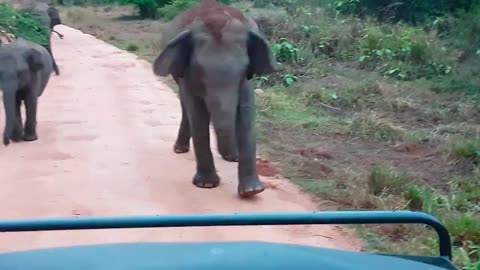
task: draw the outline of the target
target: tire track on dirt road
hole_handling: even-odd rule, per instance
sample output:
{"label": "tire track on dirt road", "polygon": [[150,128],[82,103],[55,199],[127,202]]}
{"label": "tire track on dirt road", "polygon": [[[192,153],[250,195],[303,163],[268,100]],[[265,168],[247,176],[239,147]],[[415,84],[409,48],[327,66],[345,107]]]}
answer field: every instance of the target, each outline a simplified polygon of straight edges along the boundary
{"label": "tire track on dirt road", "polygon": [[[237,179],[236,164],[223,161],[214,149],[215,161],[223,182],[217,189],[198,189],[191,184],[195,166],[193,152],[180,155],[174,154],[172,148],[180,119],[180,106],[176,95],[153,74],[150,64],[80,31],[64,26],[59,26],[59,31],[65,34],[65,40],[60,40],[53,36],[53,50],[61,71],[58,77],[53,74],[50,82],[39,103],[38,122],[39,140],[31,143],[15,143],[0,150],[0,199],[0,217],[5,219],[16,218],[43,218],[50,217],[136,215],[286,211],[316,211],[316,205],[285,179],[263,179],[278,184],[279,189],[268,189],[254,200],[248,201],[239,199],[236,194]],[[137,241],[216,241],[251,240],[306,244],[345,249],[358,249],[359,242],[349,237],[347,232],[335,226],[266,226],[234,228],[230,227],[80,231],[0,234],[0,251],[8,251],[68,245]],[[4,115],[2,107],[0,124],[3,128]]]}

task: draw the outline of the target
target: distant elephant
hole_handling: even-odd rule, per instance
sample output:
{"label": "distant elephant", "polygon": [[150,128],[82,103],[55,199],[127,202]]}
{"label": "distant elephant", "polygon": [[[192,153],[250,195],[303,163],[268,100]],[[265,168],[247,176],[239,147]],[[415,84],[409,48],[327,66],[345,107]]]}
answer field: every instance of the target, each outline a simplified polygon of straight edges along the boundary
{"label": "distant elephant", "polygon": [[50,21],[50,27],[51,31],[55,33],[56,33],[62,40],[64,36],[60,33],[53,29],[57,25],[61,25],[62,23],[58,10],[52,5],[54,4],[49,4],[49,9],[48,7],[47,11]]}
{"label": "distant elephant", "polygon": [[51,31],[47,44],[42,44],[47,50],[51,56],[52,60],[52,66],[57,76],[60,75],[60,72],[53,54],[51,47],[51,33],[54,32],[61,38],[63,39],[63,35],[59,33],[54,30],[54,26],[61,24],[61,20],[57,10],[52,3],[47,4],[43,2],[33,2],[28,5],[23,6],[22,10],[28,12],[32,13],[37,15],[44,26],[48,27]]}
{"label": "distant elephant", "polygon": [[182,118],[174,148],[175,153],[189,152],[189,140],[192,135],[197,166],[193,184],[201,188],[214,188],[220,184],[220,178],[216,171],[210,147],[209,124],[212,119],[218,143],[218,149],[223,158],[230,161],[238,161],[238,196],[249,197],[264,191],[265,187],[259,179],[256,166],[256,143],[254,127],[255,109],[255,97],[251,80],[254,75],[270,74],[278,69],[268,42],[260,32],[255,22],[238,10],[213,0],[204,0],[199,6],[176,17],[167,28],[163,36],[162,51],[153,64],[153,70],[156,75],[165,77],[171,74],[179,87]]}
{"label": "distant elephant", "polygon": [[[38,97],[41,96],[48,83],[52,70],[52,61],[49,52],[42,46],[32,42],[23,39],[19,39],[4,46],[0,47],[0,82],[0,88],[3,92],[3,103],[6,117],[4,134],[3,139],[3,143],[6,147],[12,140],[16,142],[21,141],[34,141],[38,139],[36,129],[36,118]],[[23,100],[26,108],[26,115],[25,130],[23,127],[21,112],[21,104]]]}
{"label": "distant elephant", "polygon": [[[49,26],[51,30],[52,33],[56,33],[62,40],[64,36],[60,33],[53,29],[57,25],[58,25],[62,24],[58,10],[50,3],[47,12],[49,19]],[[50,54],[52,58],[53,68],[57,76],[61,73],[60,72],[56,62],[54,58],[53,53],[51,50],[51,42],[49,42],[49,46],[46,47]]]}

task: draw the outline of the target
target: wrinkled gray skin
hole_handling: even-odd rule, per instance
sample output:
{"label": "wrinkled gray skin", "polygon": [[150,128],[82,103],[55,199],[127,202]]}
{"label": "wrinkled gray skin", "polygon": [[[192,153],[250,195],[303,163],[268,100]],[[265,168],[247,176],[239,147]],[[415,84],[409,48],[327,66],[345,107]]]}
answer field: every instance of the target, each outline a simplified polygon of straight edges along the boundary
{"label": "wrinkled gray skin", "polygon": [[185,29],[180,28],[181,15],[175,19],[166,30],[163,36],[163,50],[154,63],[154,73],[159,76],[172,75],[179,87],[182,118],[174,148],[175,152],[180,153],[189,151],[189,140],[192,136],[197,166],[196,173],[193,178],[193,184],[201,188],[214,188],[220,184],[220,178],[216,172],[210,147],[209,124],[212,119],[217,139],[219,152],[226,161],[238,161],[238,194],[242,197],[252,196],[263,191],[265,187],[259,179],[256,164],[256,142],[254,130],[255,98],[251,79],[253,75],[269,74],[276,70],[276,65],[269,45],[252,19],[247,18],[249,23],[245,24],[234,18],[224,27],[222,40],[216,41],[207,31],[203,22],[198,19]]}
{"label": "wrinkled gray skin", "polygon": [[[38,139],[36,128],[36,118],[38,98],[41,96],[48,83],[52,70],[52,61],[49,53],[43,46],[21,39],[19,39],[4,46],[0,47],[0,88],[3,92],[3,102],[6,119],[3,139],[3,143],[6,147],[12,140],[16,142],[21,141],[34,141]],[[21,106],[23,100],[26,110],[26,115],[25,130],[23,127],[21,112]]]}

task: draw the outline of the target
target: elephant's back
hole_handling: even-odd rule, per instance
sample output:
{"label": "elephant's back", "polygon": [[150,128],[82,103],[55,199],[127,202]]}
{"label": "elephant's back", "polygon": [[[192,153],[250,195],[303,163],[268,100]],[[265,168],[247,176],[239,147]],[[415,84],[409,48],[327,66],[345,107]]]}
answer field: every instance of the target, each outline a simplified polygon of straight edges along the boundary
{"label": "elephant's back", "polygon": [[33,48],[34,49],[41,53],[42,61],[45,64],[43,68],[38,71],[38,76],[40,86],[38,96],[41,96],[50,78],[51,74],[53,71],[53,61],[47,49],[44,47],[38,44],[25,40],[20,40],[21,44],[20,46],[21,46],[27,49]]}

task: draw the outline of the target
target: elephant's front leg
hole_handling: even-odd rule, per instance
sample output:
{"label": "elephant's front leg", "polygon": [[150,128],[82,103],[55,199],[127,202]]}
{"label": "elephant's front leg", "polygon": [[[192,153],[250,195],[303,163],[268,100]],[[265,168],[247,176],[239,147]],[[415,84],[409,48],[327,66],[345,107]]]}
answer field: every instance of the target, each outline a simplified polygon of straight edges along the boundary
{"label": "elephant's front leg", "polygon": [[209,120],[210,120],[209,113],[203,100],[197,97],[191,95],[181,88],[180,92],[181,98],[184,102],[190,124],[190,129],[192,132],[192,137],[197,166],[195,175],[193,178],[193,184],[198,187],[203,188],[212,188],[217,187],[220,183],[220,178],[216,172],[210,145]]}
{"label": "elephant's front leg", "polygon": [[13,142],[18,142],[22,140],[23,138],[23,125],[21,113],[21,106],[23,98],[23,97],[22,93],[17,93],[15,107],[16,105],[16,121],[12,137]]}
{"label": "elephant's front leg", "polygon": [[189,151],[190,145],[190,140],[191,136],[190,129],[190,125],[186,109],[183,100],[180,98],[182,117],[176,141],[174,145],[174,152],[177,153],[185,153]]}
{"label": "elephant's front leg", "polygon": [[260,180],[257,172],[256,161],[256,143],[254,126],[255,116],[255,95],[249,81],[245,81],[240,89],[239,104],[237,115],[237,121],[236,128],[239,154],[238,175],[239,178],[238,193],[240,197],[249,197],[258,194],[265,190],[265,186]]}
{"label": "elephant's front leg", "polygon": [[36,92],[31,89],[32,91],[27,92],[25,96],[26,118],[24,134],[23,140],[26,141],[34,141],[38,139],[36,129],[37,106],[38,98],[36,94],[35,95]]}
{"label": "elephant's front leg", "polygon": [[16,91],[13,90],[14,86],[9,87],[4,87],[3,92],[3,102],[5,113],[5,126],[3,138],[3,145],[8,146],[13,135],[16,123],[16,116],[15,105]]}

